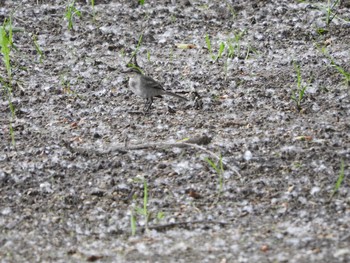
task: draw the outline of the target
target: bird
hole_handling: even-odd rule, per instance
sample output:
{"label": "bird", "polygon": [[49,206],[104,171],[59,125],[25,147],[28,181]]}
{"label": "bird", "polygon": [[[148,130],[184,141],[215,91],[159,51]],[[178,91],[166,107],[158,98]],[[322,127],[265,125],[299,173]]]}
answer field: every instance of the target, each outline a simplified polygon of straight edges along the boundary
{"label": "bird", "polygon": [[129,87],[134,94],[143,98],[146,99],[145,107],[144,108],[144,112],[149,112],[150,109],[153,102],[153,97],[164,95],[172,96],[183,100],[188,101],[188,99],[169,91],[165,90],[161,84],[152,78],[148,76],[143,74],[139,68],[135,67],[136,68],[130,68],[125,71],[121,72],[129,76],[129,81],[128,83]]}

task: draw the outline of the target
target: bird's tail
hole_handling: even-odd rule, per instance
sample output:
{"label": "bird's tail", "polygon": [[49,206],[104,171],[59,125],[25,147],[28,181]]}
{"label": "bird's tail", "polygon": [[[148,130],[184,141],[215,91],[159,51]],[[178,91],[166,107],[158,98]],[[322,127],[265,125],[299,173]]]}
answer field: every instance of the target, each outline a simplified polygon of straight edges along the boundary
{"label": "bird's tail", "polygon": [[188,99],[186,98],[171,92],[167,91],[166,90],[164,94],[167,95],[168,95],[179,98],[180,99],[188,101]]}

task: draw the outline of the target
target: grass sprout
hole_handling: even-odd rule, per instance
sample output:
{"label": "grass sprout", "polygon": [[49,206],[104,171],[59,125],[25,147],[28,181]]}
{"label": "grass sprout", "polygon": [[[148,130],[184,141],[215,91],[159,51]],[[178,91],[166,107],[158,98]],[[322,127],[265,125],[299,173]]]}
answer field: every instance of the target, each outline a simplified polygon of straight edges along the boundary
{"label": "grass sprout", "polygon": [[344,169],[344,162],[345,161],[341,160],[341,165],[339,175],[335,184],[334,188],[330,197],[330,199],[332,199],[336,193],[337,193],[340,188],[341,185],[343,181],[345,176]]}
{"label": "grass sprout", "polygon": [[342,74],[342,75],[347,86],[350,86],[350,72],[347,71],[343,68],[335,63],[334,60],[331,60],[331,64],[337,69],[340,74]]}
{"label": "grass sprout", "polygon": [[[226,41],[220,42],[218,52],[215,56],[210,38],[208,34],[206,34],[205,39],[206,44],[210,57],[211,58],[213,62],[216,62],[220,59],[225,57],[226,59],[224,63],[224,65],[225,81],[227,78],[227,76],[229,64],[229,60],[235,57],[239,57],[241,52],[241,40],[243,36],[246,32],[246,30],[244,30],[237,33],[234,33],[234,35],[232,38],[228,38]],[[249,54],[251,51],[255,52],[257,51],[250,46],[249,46],[247,50],[247,54],[245,54],[245,59],[249,59]]]}
{"label": "grass sprout", "polygon": [[216,163],[212,160],[209,158],[205,158],[205,160],[215,171],[219,177],[219,194],[221,194],[223,190],[224,180],[223,176],[224,170],[222,158],[222,156],[221,154],[218,163]]}
{"label": "grass sprout", "polygon": [[95,23],[96,19],[95,6],[95,0],[91,0],[90,4],[91,2],[92,12],[93,20]]}
{"label": "grass sprout", "polygon": [[329,55],[328,51],[327,51],[326,47],[321,47],[320,50],[330,61],[331,66],[335,67],[338,72],[343,76],[344,81],[347,86],[350,86],[350,72],[346,70],[337,63],[335,62],[333,57]]}
{"label": "grass sprout", "polygon": [[304,99],[304,96],[308,86],[303,84],[303,78],[302,80],[300,65],[294,63],[294,68],[296,72],[297,76],[297,89],[292,91],[291,99],[295,102],[297,110],[300,111],[301,111],[301,104]]}
{"label": "grass sprout", "polygon": [[140,47],[141,47],[143,38],[143,34],[141,34],[138,41],[137,45],[134,51],[132,52],[131,59],[132,60],[134,56],[136,56],[139,51]]}
{"label": "grass sprout", "polygon": [[[144,34],[141,34],[138,41],[137,45],[134,51],[132,52],[131,57],[127,65],[128,68],[132,68],[137,70],[141,73],[143,74],[143,70],[137,65],[136,59],[137,53],[138,53],[142,43],[143,35]],[[148,52],[147,55],[148,59],[150,59],[150,55]],[[133,61],[135,62],[132,62]]]}
{"label": "grass sprout", "polygon": [[150,63],[151,61],[151,54],[149,50],[147,50],[147,59]]}
{"label": "grass sprout", "polygon": [[225,50],[225,43],[223,42],[220,43],[219,48],[217,55],[214,55],[211,43],[211,41],[208,34],[205,37],[206,44],[211,58],[214,62],[218,61],[218,59],[222,58]]}
{"label": "grass sprout", "polygon": [[[141,215],[144,219],[145,223],[145,228],[147,231],[148,227],[148,224],[152,215],[148,208],[149,198],[149,191],[147,182],[144,178],[143,183],[143,206],[141,207],[137,206],[132,209],[131,213],[131,217],[130,221],[131,225],[131,231],[132,235],[135,235],[137,228],[137,217]],[[162,212],[158,212],[156,216],[156,218],[158,221],[164,218],[164,213]],[[136,197],[133,198],[136,199]]]}
{"label": "grass sprout", "polygon": [[256,49],[249,44],[248,45],[247,51],[246,53],[245,60],[249,59],[251,53],[257,54],[258,52]]}
{"label": "grass sprout", "polygon": [[225,45],[224,42],[221,42],[219,48],[218,55],[217,55],[215,60],[217,60],[222,57],[222,55],[225,49]]}
{"label": "grass sprout", "polygon": [[241,46],[241,40],[243,36],[246,32],[246,30],[244,30],[237,33],[234,33],[234,37],[227,40],[228,53],[228,57],[231,58],[235,57],[236,56],[240,56]]}
{"label": "grass sprout", "polygon": [[211,45],[211,42],[208,34],[206,34],[205,39],[207,47],[207,48],[212,59],[214,60],[215,56],[214,57]]}
{"label": "grass sprout", "polygon": [[130,220],[131,228],[131,233],[133,237],[136,233],[137,227],[137,221],[136,216],[134,211],[132,209],[131,214]]}
{"label": "grass sprout", "polygon": [[11,47],[13,46],[12,23],[12,19],[10,18],[5,20],[2,27],[1,25],[0,28],[0,42],[1,52],[6,69],[9,80],[13,79],[12,78],[12,73],[10,61],[10,55]]}
{"label": "grass sprout", "polygon": [[232,19],[235,19],[237,15],[235,10],[231,4],[227,3],[227,6],[232,16]]}
{"label": "grass sprout", "polygon": [[42,63],[44,56],[43,52],[40,47],[37,41],[37,36],[35,35],[33,35],[32,39],[36,50],[39,55],[39,59],[40,63]]}
{"label": "grass sprout", "polygon": [[61,75],[60,78],[60,82],[62,89],[63,94],[66,94],[68,98],[69,97],[74,98],[78,98],[82,100],[84,100],[84,98],[80,95],[76,91],[72,89],[70,82],[68,79],[66,79],[64,75]]}
{"label": "grass sprout", "polygon": [[73,21],[75,16],[81,17],[81,13],[75,6],[75,0],[72,1],[68,1],[66,9],[65,16],[68,22],[68,28],[69,30],[73,30]]}
{"label": "grass sprout", "polygon": [[339,0],[335,0],[334,3],[331,3],[331,0],[328,0],[327,6],[324,9],[326,13],[326,25],[329,27],[330,24],[335,17],[336,17],[337,13],[338,12],[334,12],[334,9],[339,2]]}
{"label": "grass sprout", "polygon": [[14,46],[13,43],[12,19],[12,18],[4,20],[3,26],[0,26],[0,44],[1,52],[5,66],[7,74],[7,80],[1,77],[0,76],[0,81],[4,89],[4,93],[7,100],[8,100],[9,108],[11,112],[11,118],[9,122],[9,128],[12,145],[15,146],[15,141],[14,132],[12,124],[15,118],[15,110],[12,101],[13,94],[12,93],[12,71],[10,59],[11,48]]}
{"label": "grass sprout", "polygon": [[[336,0],[332,1],[333,0],[327,0],[327,4],[326,5],[322,4],[317,4],[318,8],[325,14],[325,22],[327,27],[329,27],[331,23],[335,18],[346,22],[348,23],[350,20],[339,16],[336,9],[340,4],[341,2],[340,0]],[[329,31],[327,30],[317,29],[318,33],[323,34]]]}

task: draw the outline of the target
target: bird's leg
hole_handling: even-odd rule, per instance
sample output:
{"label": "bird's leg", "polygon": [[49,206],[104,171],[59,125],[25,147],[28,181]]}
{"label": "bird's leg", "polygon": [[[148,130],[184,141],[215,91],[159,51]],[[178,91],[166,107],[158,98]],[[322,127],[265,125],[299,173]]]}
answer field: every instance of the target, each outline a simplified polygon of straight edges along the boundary
{"label": "bird's leg", "polygon": [[148,112],[150,109],[153,102],[153,99],[151,98],[147,98],[146,101],[144,109],[145,112]]}

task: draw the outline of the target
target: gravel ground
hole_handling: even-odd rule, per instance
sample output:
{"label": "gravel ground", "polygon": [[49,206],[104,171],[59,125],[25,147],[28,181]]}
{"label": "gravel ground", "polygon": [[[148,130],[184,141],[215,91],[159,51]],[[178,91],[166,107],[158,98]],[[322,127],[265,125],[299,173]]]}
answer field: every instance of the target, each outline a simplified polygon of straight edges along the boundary
{"label": "gravel ground", "polygon": [[[0,22],[13,13],[13,47],[11,52],[12,80],[8,79],[4,63],[0,64],[1,79],[0,122],[0,262],[338,262],[350,262],[350,201],[349,182],[350,138],[350,107],[349,86],[339,69],[350,72],[350,4],[342,0],[333,7],[332,20],[327,24],[326,1],[301,2],[284,0],[164,1],[146,0],[144,5],[138,5],[137,1],[95,0],[95,7],[78,0],[74,5],[82,14],[73,18],[73,29],[68,31],[68,22],[65,16],[67,1],[39,1],[21,0],[0,2]],[[136,48],[138,63],[148,75],[162,83],[165,88],[188,98],[188,103],[172,97],[156,98],[150,113],[142,113],[144,101],[128,89],[126,76],[121,74]],[[4,83],[11,83],[12,93],[10,100],[15,108],[16,116],[12,118]],[[306,88],[299,105],[291,97],[299,98],[297,70],[299,66],[300,70],[299,89]],[[338,190],[334,191],[338,178],[343,174],[344,178]],[[15,146],[11,143],[10,122],[14,132]],[[34,46],[36,42],[40,48],[43,57]],[[178,44],[190,44],[189,48],[183,48]],[[136,232],[133,236],[132,217]]]}

